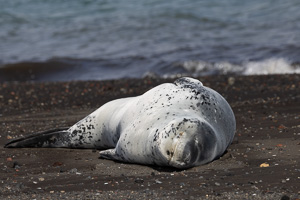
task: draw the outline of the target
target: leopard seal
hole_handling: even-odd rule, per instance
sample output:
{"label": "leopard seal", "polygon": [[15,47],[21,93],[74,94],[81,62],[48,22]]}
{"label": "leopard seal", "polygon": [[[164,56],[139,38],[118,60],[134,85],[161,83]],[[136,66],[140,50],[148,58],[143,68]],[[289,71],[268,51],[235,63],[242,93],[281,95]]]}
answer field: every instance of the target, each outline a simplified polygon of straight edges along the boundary
{"label": "leopard seal", "polygon": [[8,148],[19,147],[54,147],[77,148],[87,148],[100,149],[100,158],[110,159],[123,162],[173,167],[181,169],[189,168],[207,163],[221,156],[232,142],[236,128],[236,123],[234,114],[231,108],[227,102],[219,93],[205,86],[198,80],[191,78],[185,77],[176,80],[174,83],[165,83],[157,86],[151,89],[140,96],[124,98],[111,101],[105,104],[92,113],[69,128],[62,128],[41,132],[27,137],[14,140],[4,146]]}

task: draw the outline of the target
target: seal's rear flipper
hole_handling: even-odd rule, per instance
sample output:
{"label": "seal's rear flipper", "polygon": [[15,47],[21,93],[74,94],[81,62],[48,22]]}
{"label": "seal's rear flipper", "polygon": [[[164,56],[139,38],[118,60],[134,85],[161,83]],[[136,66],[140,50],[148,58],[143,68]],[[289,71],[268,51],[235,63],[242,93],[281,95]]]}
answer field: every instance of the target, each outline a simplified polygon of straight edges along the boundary
{"label": "seal's rear flipper", "polygon": [[37,133],[34,134],[29,136],[13,140],[7,143],[4,147],[7,148],[25,148],[30,147],[28,148],[37,147],[70,147],[69,136],[68,128],[56,128],[58,129],[54,129]]}
{"label": "seal's rear flipper", "polygon": [[124,160],[116,153],[116,149],[114,148],[115,149],[111,149],[100,151],[100,158],[102,158],[110,160],[123,161],[124,163]]}

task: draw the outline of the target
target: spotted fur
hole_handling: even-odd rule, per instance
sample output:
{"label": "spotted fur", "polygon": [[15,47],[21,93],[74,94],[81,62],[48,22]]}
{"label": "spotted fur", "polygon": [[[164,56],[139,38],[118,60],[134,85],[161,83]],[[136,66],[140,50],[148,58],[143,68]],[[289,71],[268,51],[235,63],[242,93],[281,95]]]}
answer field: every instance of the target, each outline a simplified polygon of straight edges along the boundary
{"label": "spotted fur", "polygon": [[[200,81],[190,78],[181,78],[172,83],[166,83],[158,86],[148,91],[140,96],[115,100],[107,103],[62,133],[53,132],[55,140],[50,146],[48,139],[40,139],[40,143],[36,147],[58,147],[81,148],[93,148],[100,149],[100,157],[125,162],[185,168],[196,166],[210,162],[222,155],[233,139],[236,127],[235,117],[232,110],[227,102],[220,94],[213,90],[202,85]],[[6,147],[22,147],[26,146],[26,137],[20,146],[20,141],[14,142],[10,142]],[[31,147],[34,147],[34,142],[31,142]]]}

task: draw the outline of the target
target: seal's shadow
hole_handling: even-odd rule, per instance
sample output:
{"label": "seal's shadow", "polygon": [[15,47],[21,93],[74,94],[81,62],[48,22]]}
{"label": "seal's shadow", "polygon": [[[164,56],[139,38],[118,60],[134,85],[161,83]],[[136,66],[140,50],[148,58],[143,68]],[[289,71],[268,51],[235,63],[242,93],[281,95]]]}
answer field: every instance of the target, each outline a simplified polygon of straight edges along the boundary
{"label": "seal's shadow", "polygon": [[[187,169],[180,169],[172,167],[163,166],[151,165],[144,165],[136,163],[129,163],[116,160],[109,160],[117,164],[125,164],[129,166],[136,166],[147,167],[151,168],[156,171],[161,172],[180,172],[185,170]],[[99,159],[108,160],[106,159],[101,157],[97,158]]]}
{"label": "seal's shadow", "polygon": [[[156,171],[161,172],[181,172],[190,169],[190,168],[179,169],[177,168],[164,166],[150,165],[143,165],[136,163],[128,163],[115,160],[109,160],[111,161],[118,164],[125,164],[131,166],[141,166],[146,167],[144,166],[151,168]],[[223,161],[230,158],[231,157],[231,153],[226,150],[221,156],[212,161],[213,162],[220,160],[218,161]],[[100,157],[98,158],[100,159],[107,160],[107,159]],[[209,164],[208,162],[207,164]]]}

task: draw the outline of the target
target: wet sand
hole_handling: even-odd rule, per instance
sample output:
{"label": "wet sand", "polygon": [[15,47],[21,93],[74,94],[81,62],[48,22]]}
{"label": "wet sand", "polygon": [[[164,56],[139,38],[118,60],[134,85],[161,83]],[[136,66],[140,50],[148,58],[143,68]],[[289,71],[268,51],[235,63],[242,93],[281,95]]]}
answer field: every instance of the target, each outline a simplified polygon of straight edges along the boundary
{"label": "wet sand", "polygon": [[68,149],[6,149],[2,147],[8,140],[51,128],[70,126],[106,102],[117,98],[138,95],[163,82],[169,82],[173,80],[156,79],[74,82],[46,83],[0,83],[0,199],[143,199],[283,199],[299,199],[300,191],[300,166],[299,162],[300,142],[300,75],[274,75],[272,76],[261,76],[233,77],[225,76],[203,77],[199,78],[205,85],[212,88],[222,94],[229,102],[233,109],[237,120],[237,130],[234,140],[223,157],[208,164],[186,170],[177,170],[170,168],[121,163],[98,158],[98,150]]}

